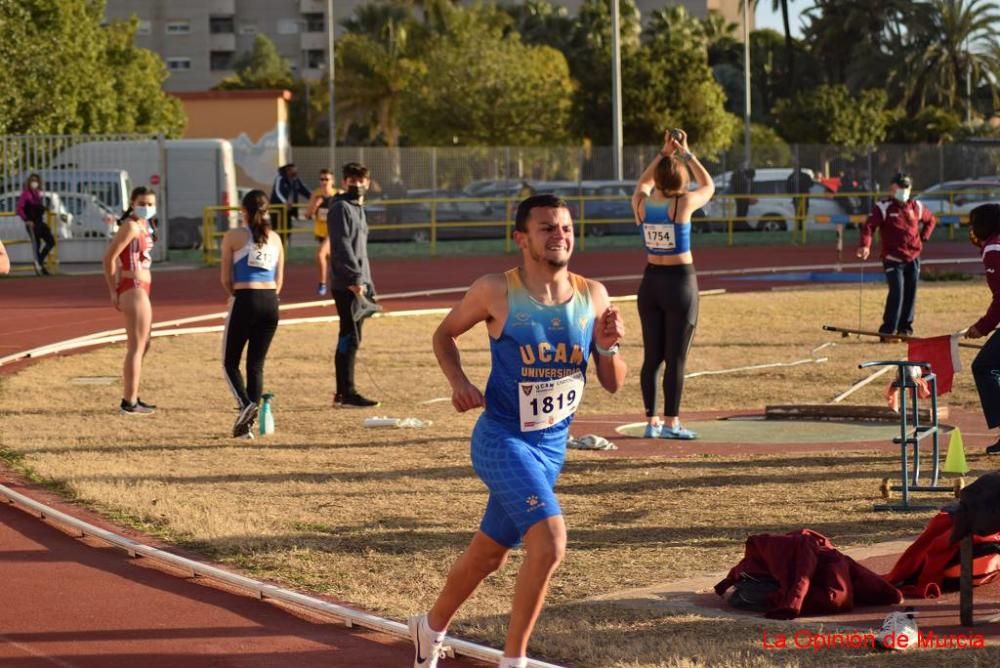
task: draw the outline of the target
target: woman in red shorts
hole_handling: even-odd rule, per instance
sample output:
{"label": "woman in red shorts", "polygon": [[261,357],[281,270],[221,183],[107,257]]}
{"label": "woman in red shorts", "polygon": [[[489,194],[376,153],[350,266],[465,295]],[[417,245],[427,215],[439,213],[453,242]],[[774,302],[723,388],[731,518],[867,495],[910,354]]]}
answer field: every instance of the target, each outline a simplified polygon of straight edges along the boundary
{"label": "woman in red shorts", "polygon": [[131,192],[129,208],[119,221],[119,230],[104,254],[103,267],[112,305],[124,314],[128,345],[123,367],[123,395],[119,412],[124,415],[146,415],[154,412],[155,406],[142,402],[138,394],[143,358],[149,346],[152,318],[150,297],[152,250],[156,239],[153,219],[156,213],[155,193],[147,187],[137,187]]}

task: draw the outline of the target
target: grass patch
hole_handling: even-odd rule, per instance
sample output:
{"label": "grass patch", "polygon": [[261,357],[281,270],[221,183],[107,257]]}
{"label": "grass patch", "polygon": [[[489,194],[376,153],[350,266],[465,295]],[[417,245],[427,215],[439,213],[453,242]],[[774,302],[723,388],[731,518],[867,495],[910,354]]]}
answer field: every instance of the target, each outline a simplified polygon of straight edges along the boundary
{"label": "grass patch", "polygon": [[[0,452],[7,462],[123,523],[177,542],[252,575],[331,595],[396,619],[429,606],[450,565],[477,527],[487,494],[468,464],[468,438],[475,416],[455,414],[447,402],[419,403],[450,394],[428,344],[437,317],[376,319],[367,327],[358,370],[359,389],[385,401],[375,412],[331,410],[333,326],[280,328],[267,363],[266,387],[275,394],[276,435],[248,444],[227,436],[235,415],[218,356],[219,334],[157,340],[147,357],[142,394],[162,407],[148,420],[118,417],[119,388],[72,385],[72,377],[105,375],[121,367],[121,345],[41,362],[0,383]],[[558,490],[569,525],[569,557],[554,579],[549,601],[530,651],[575,666],[730,666],[879,664],[902,660],[843,651],[773,654],[760,649],[760,631],[770,623],[629,610],[584,601],[596,595],[725,571],[741,557],[746,535],[811,527],[845,548],[914,536],[927,520],[927,515],[874,513],[879,480],[899,469],[892,454],[845,451],[748,457],[608,459],[592,452],[571,451]],[[684,409],[762,409],[767,403],[825,402],[864,376],[858,362],[905,355],[905,346],[837,338],[819,329],[824,323],[854,326],[858,316],[858,291],[825,289],[705,297],[688,369],[699,371],[805,358],[821,344],[826,363],[689,379]],[[918,296],[918,332],[934,334],[957,330],[978,319],[990,299],[986,286],[976,283],[927,285]],[[457,619],[455,632],[501,646],[519,556],[482,586]],[[623,353],[631,368],[625,389],[612,397],[590,383],[581,414],[642,414],[638,382],[642,343],[633,303],[624,305],[628,334]],[[482,326],[461,339],[463,361],[472,380],[483,384],[488,373],[489,350]],[[995,664],[999,656],[988,652],[920,652],[907,655],[907,665]],[[433,419],[433,429],[365,429],[362,418],[373,413]],[[961,373],[946,403],[975,409],[979,403],[969,373]],[[864,291],[863,322],[878,322],[886,290],[880,286]],[[882,381],[855,394],[857,403],[882,404]],[[969,445],[972,476],[993,468]]]}

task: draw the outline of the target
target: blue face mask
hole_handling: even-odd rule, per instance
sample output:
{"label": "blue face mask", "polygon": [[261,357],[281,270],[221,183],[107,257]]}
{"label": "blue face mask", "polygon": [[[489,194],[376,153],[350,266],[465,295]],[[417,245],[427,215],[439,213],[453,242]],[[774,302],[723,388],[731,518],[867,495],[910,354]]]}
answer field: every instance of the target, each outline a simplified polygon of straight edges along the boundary
{"label": "blue face mask", "polygon": [[147,220],[152,219],[156,214],[156,209],[154,205],[149,206],[135,206],[133,209],[133,213],[140,218]]}

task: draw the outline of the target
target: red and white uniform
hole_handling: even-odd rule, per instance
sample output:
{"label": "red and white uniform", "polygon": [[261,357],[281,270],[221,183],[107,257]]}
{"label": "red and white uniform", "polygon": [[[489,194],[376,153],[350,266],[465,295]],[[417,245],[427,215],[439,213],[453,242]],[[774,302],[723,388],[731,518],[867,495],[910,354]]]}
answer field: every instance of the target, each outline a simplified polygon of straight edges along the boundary
{"label": "red and white uniform", "polygon": [[154,244],[153,233],[151,226],[147,221],[142,220],[143,232],[138,236],[130,241],[128,245],[119,255],[122,273],[127,272],[133,273],[132,277],[121,277],[117,287],[117,291],[119,295],[130,289],[137,288],[150,292],[150,285],[148,281],[141,280],[137,272],[150,270],[152,265],[152,259],[151,255]]}

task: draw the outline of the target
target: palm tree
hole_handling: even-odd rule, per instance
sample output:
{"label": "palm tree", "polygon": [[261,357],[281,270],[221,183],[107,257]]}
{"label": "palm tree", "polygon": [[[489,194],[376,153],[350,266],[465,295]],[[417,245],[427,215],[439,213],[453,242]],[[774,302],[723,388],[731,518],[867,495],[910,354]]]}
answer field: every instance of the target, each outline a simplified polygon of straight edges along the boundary
{"label": "palm tree", "polygon": [[[794,65],[793,48],[788,8],[789,2],[795,0],[771,0],[772,11],[776,11],[781,10],[785,43],[786,71],[788,75],[788,79],[787,83],[790,91],[795,82],[794,72]],[[760,0],[753,0],[753,9],[756,10],[759,4]],[[741,8],[746,0],[741,0]]]}
{"label": "palm tree", "polygon": [[995,107],[998,97],[993,84],[1000,76],[1000,6],[992,0],[931,0],[932,21],[920,28],[915,38],[917,48],[911,50],[903,65],[894,75],[894,81],[899,82],[905,93],[905,106],[912,112],[930,104],[959,112],[967,76],[977,87],[981,83],[986,83],[991,92]]}
{"label": "palm tree", "polygon": [[[402,95],[412,66],[411,35],[416,25],[410,8],[399,2],[380,2],[358,6],[353,16],[341,22],[349,33],[338,40],[336,71],[336,94],[335,101],[338,118],[345,120],[343,135],[353,125],[368,127],[369,141],[381,136],[388,147],[399,147]],[[399,159],[398,151],[393,150],[392,170],[398,170]]]}
{"label": "palm tree", "polygon": [[738,28],[738,24],[726,21],[725,17],[715,10],[710,10],[705,18],[701,20],[703,34],[708,50],[709,65],[713,67],[720,64],[737,65],[742,64],[742,46],[736,37]]}

